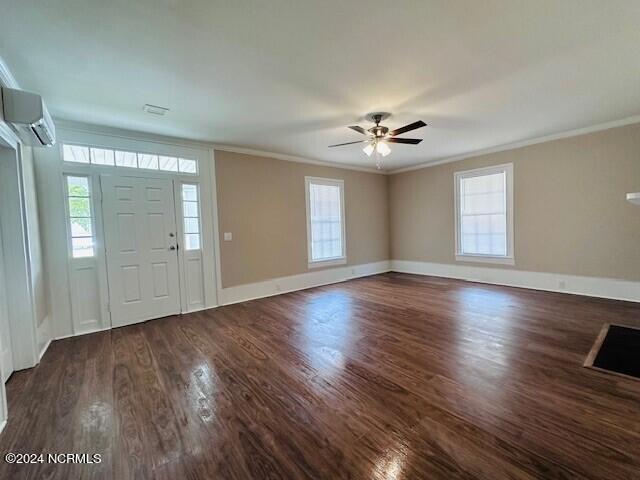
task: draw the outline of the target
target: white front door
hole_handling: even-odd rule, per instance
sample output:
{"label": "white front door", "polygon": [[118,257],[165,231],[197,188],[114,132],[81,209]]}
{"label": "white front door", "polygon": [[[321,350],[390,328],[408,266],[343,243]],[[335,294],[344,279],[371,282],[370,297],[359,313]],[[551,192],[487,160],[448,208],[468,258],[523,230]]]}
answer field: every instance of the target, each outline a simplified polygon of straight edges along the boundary
{"label": "white front door", "polygon": [[2,243],[2,236],[0,231],[0,358],[1,376],[2,382],[6,382],[13,371],[13,359],[11,345],[11,333],[8,312],[7,299],[6,295],[4,269],[4,263]]}
{"label": "white front door", "polygon": [[180,313],[180,302],[175,211],[172,180],[165,180],[101,175],[103,217],[112,328]]}

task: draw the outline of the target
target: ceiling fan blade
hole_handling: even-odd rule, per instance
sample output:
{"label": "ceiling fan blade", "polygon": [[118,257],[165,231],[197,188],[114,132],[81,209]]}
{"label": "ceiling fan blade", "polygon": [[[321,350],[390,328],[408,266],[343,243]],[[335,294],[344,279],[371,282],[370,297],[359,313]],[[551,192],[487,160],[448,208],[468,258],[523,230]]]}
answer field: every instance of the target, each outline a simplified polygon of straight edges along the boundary
{"label": "ceiling fan blade", "polygon": [[362,143],[366,143],[370,141],[371,140],[363,140],[359,141],[355,141],[338,144],[328,146],[330,147],[335,147],[347,145]]}
{"label": "ceiling fan blade", "polygon": [[357,126],[351,126],[347,127],[359,133],[366,135],[368,135],[368,133],[365,129],[361,127],[356,125]]}
{"label": "ceiling fan blade", "polygon": [[420,120],[410,124],[404,126],[389,132],[388,136],[394,136],[413,130],[423,127],[427,125],[426,123]]}
{"label": "ceiling fan blade", "polygon": [[385,138],[384,141],[390,143],[412,144],[414,145],[419,144],[422,140],[423,139],[402,138],[396,138],[392,137],[390,138]]}

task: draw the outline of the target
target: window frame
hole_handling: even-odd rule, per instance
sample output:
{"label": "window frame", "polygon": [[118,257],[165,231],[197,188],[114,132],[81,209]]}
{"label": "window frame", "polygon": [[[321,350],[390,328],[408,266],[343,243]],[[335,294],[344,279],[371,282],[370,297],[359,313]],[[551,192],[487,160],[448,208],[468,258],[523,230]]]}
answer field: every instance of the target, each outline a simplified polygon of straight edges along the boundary
{"label": "window frame", "polygon": [[[307,238],[308,268],[316,268],[329,266],[346,264],[347,260],[346,245],[346,227],[345,206],[344,179],[334,179],[319,177],[305,176],[305,194],[306,214]],[[325,259],[313,260],[312,255],[312,241],[310,193],[310,184],[321,185],[334,186],[339,188],[340,196],[342,248],[340,256]]]}
{"label": "window frame", "polygon": [[[180,206],[182,210],[181,214],[182,222],[182,240],[183,250],[187,252],[201,252],[203,248],[201,208],[200,183],[196,182],[192,182],[180,181]],[[186,218],[193,219],[197,219],[198,229],[199,248],[195,249],[187,248],[187,244],[186,235],[193,235],[193,233],[186,233]],[[196,190],[196,200],[184,200],[184,185],[190,186],[194,186]],[[197,217],[189,217],[185,215],[185,202],[196,204],[197,213]]]}
{"label": "window frame", "polygon": [[[513,179],[513,164],[510,163],[461,171],[454,172],[455,227],[455,257],[456,261],[489,263],[507,265],[515,265],[514,238],[514,220]],[[466,253],[462,253],[461,240],[460,186],[462,179],[495,174],[505,173],[506,201],[506,255],[470,254]]]}
{"label": "window frame", "polygon": [[[91,175],[86,174],[64,173],[63,178],[65,191],[64,191],[66,226],[68,250],[68,256],[73,261],[86,260],[84,259],[93,260],[98,256],[97,245],[96,219],[95,214],[93,188],[93,179]],[[69,198],[87,198],[89,205],[91,228],[92,235],[89,237],[73,237],[71,218],[86,218],[84,217],[71,217]],[[88,187],[88,197],[73,197],[69,195],[69,177],[76,178],[86,178]],[[92,255],[82,256],[74,256],[73,238],[91,238],[92,242]]]}
{"label": "window frame", "polygon": [[[90,167],[101,169],[114,169],[124,175],[131,171],[148,172],[155,172],[166,175],[177,175],[193,177],[200,175],[200,163],[199,159],[186,156],[176,155],[146,151],[135,149],[121,148],[96,144],[88,144],[83,142],[67,141],[59,143],[60,157],[64,165]],[[65,159],[65,146],[72,147],[87,148],[88,162],[76,162]],[[95,163],[92,161],[93,155],[92,150],[102,150],[111,152],[114,160],[114,164],[105,164]],[[136,159],[136,166],[118,165],[116,161],[116,153],[134,154]],[[160,157],[176,159],[177,170],[160,169]],[[148,168],[140,166],[140,156],[156,157],[158,168]],[[195,167],[195,171],[189,172],[180,170],[181,161],[187,161],[194,162]]]}

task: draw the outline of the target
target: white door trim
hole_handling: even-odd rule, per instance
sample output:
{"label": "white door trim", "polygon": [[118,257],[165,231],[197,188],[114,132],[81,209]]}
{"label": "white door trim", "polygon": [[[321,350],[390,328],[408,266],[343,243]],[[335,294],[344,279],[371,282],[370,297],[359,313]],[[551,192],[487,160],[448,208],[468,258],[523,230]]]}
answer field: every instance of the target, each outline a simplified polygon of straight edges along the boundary
{"label": "white door trim", "polygon": [[31,278],[31,272],[24,193],[22,178],[21,147],[17,139],[9,129],[0,129],[0,145],[4,151],[0,158],[0,220],[2,224],[5,274],[12,280],[6,284],[6,293],[8,300],[8,310],[11,328],[11,339],[13,358],[13,368],[17,370],[34,367],[38,362],[35,312]]}
{"label": "white door trim", "polygon": [[[202,185],[199,179],[189,181],[177,179],[173,181],[174,187],[175,213],[177,225],[178,261],[180,280],[181,302],[181,314],[205,309],[206,288],[203,264],[206,260],[213,264],[213,259],[207,259],[213,254],[213,250],[208,245],[203,243],[203,239],[212,237],[210,232],[207,236],[204,231],[204,215],[209,216],[209,212],[203,211],[202,190]],[[185,242],[184,217],[182,191],[183,185],[195,185],[197,189],[199,210],[198,214],[200,233],[200,249],[187,251]]]}
{"label": "white door trim", "polygon": [[[111,167],[93,166],[63,162],[59,146],[49,149],[39,149],[35,158],[36,162],[43,223],[43,235],[47,240],[45,246],[46,254],[47,275],[51,279],[49,283],[52,312],[51,319],[51,335],[56,338],[110,328],[111,324],[109,311],[103,243],[104,234],[100,208],[96,208],[96,252],[103,252],[96,256],[96,266],[100,281],[100,321],[89,328],[90,324],[82,325],[71,321],[73,304],[70,292],[74,281],[69,271],[69,256],[67,250],[67,219],[63,213],[65,200],[63,180],[63,174],[91,176],[96,196],[92,198],[94,205],[100,205],[98,178],[100,174],[136,176],[147,178],[167,178],[172,180],[199,183],[201,187],[201,210],[205,304],[204,309],[218,306],[218,281],[220,277],[217,214],[215,191],[215,168],[213,150],[201,144],[178,141],[164,137],[132,132],[119,136],[101,134],[98,130],[91,131],[88,125],[86,131],[58,128],[59,144],[72,143],[118,149],[154,152],[158,154],[197,158],[200,167],[197,175],[189,175],[133,169],[123,171],[123,167]],[[176,221],[181,224],[181,217]]]}
{"label": "white door trim", "polygon": [[217,198],[217,187],[216,170],[215,151],[212,147],[209,151],[211,165],[210,172],[210,180],[211,190],[210,194],[211,208],[210,218],[213,231],[214,260],[215,264],[215,276],[216,280],[215,285],[216,305],[223,305],[223,291],[221,265],[220,231],[219,228],[219,212]]}
{"label": "white door trim", "polygon": [[[0,119],[0,147],[6,151],[0,155],[0,219],[3,225],[3,230],[10,229],[3,236],[3,248],[5,275],[11,277],[12,281],[6,283],[5,295],[12,300],[6,304],[11,332],[10,339],[13,363],[13,369],[21,369],[35,366],[38,362],[35,310],[31,278],[31,273],[23,181],[22,175],[20,143],[14,132]],[[0,432],[5,427],[8,417],[8,409],[4,382],[0,382]],[[4,83],[4,78],[0,83]]]}
{"label": "white door trim", "polygon": [[6,278],[4,266],[4,256],[2,242],[2,228],[0,224],[0,381],[5,382],[14,370],[13,363],[13,359],[11,335],[11,330],[8,306],[8,300],[6,292]]}

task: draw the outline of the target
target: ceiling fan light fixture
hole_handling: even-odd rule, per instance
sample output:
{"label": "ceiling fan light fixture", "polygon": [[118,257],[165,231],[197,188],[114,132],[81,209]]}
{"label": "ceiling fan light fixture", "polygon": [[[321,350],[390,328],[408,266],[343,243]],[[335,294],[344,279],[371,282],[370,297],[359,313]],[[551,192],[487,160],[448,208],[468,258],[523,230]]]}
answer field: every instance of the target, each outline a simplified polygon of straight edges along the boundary
{"label": "ceiling fan light fixture", "polygon": [[374,112],[367,115],[365,118],[376,125],[366,130],[362,126],[354,125],[348,127],[348,128],[367,137],[366,139],[330,145],[328,147],[339,147],[348,145],[365,143],[367,145],[363,148],[363,152],[370,158],[375,151],[376,166],[382,169],[381,158],[388,156],[392,152],[388,143],[412,145],[418,145],[423,139],[409,138],[403,137],[397,138],[398,135],[427,126],[427,124],[421,120],[403,126],[392,130],[385,126],[379,123],[388,118],[391,114],[384,112]]}
{"label": "ceiling fan light fixture", "polygon": [[390,148],[386,143],[382,142],[378,142],[376,146],[376,151],[384,157],[391,153],[391,149]]}

